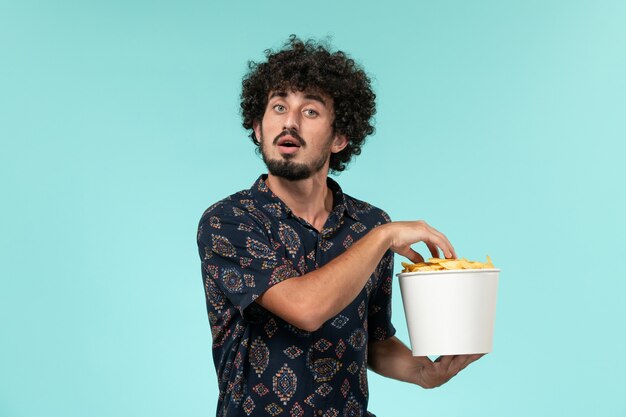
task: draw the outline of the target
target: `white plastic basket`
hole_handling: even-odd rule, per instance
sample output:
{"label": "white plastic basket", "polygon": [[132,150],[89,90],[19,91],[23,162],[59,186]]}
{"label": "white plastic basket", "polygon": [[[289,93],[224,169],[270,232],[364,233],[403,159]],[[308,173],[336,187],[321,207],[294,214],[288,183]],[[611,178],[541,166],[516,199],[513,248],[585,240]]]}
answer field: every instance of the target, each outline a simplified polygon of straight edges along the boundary
{"label": "white plastic basket", "polygon": [[488,353],[492,351],[499,269],[467,269],[461,270],[426,271],[398,274],[401,291],[413,356],[425,356]]}

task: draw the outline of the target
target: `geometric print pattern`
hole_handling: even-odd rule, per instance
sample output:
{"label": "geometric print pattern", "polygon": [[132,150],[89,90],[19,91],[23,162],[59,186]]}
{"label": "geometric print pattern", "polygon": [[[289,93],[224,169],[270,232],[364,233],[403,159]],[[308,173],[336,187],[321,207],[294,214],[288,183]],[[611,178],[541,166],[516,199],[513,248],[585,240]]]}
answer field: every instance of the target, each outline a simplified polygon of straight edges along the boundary
{"label": "geometric print pattern", "polygon": [[251,188],[234,194],[214,204],[204,212],[198,228],[198,251],[201,258],[207,310],[213,339],[213,358],[219,385],[217,416],[295,416],[374,416],[367,409],[369,393],[367,383],[367,344],[369,340],[384,340],[394,335],[395,330],[391,322],[391,288],[393,268],[393,253],[387,252],[361,292],[353,302],[315,332],[301,330],[253,302],[272,286],[288,279],[292,279],[321,267],[345,251],[373,228],[390,221],[388,215],[375,207],[344,194],[338,184],[329,178],[328,186],[333,196],[333,209],[321,232],[292,214],[290,209],[272,193],[265,183],[266,176],[261,176]]}
{"label": "geometric print pattern", "polygon": [[297,378],[295,374],[291,368],[285,363],[273,377],[273,390],[285,406],[293,396],[296,390],[297,386]]}

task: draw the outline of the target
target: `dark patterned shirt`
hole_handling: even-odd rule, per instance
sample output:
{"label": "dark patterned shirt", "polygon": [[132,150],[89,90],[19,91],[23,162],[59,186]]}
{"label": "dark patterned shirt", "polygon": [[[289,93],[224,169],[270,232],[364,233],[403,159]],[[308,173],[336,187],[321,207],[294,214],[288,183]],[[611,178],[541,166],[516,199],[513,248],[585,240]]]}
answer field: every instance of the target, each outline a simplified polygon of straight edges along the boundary
{"label": "dark patterned shirt", "polygon": [[391,321],[391,296],[393,265],[393,254],[388,250],[358,296],[342,311],[313,332],[301,330],[266,310],[254,301],[270,287],[286,279],[295,279],[324,265],[342,253],[374,227],[390,221],[386,213],[368,204],[343,194],[338,184],[329,178],[328,185],[333,193],[333,209],[321,233],[294,213],[265,185],[266,176],[261,176],[250,189],[239,192],[211,206],[203,215],[199,225],[198,240],[209,320],[212,333],[214,362],[217,372],[219,388],[217,416],[372,416],[368,411],[367,354],[369,340],[384,340],[396,333]]}

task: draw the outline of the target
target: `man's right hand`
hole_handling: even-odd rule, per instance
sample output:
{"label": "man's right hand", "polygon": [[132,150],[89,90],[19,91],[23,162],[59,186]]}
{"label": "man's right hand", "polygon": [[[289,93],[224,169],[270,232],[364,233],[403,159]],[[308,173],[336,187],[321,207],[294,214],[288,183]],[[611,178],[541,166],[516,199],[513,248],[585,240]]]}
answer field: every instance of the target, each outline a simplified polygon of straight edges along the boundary
{"label": "man's right hand", "polygon": [[389,247],[392,251],[406,257],[415,263],[423,262],[424,258],[418,253],[411,248],[411,245],[420,242],[424,242],[429,249],[432,257],[439,258],[439,247],[442,251],[445,258],[455,258],[457,257],[453,247],[446,236],[426,223],[425,221],[420,220],[418,221],[402,221],[389,223],[379,227],[385,228],[390,240]]}

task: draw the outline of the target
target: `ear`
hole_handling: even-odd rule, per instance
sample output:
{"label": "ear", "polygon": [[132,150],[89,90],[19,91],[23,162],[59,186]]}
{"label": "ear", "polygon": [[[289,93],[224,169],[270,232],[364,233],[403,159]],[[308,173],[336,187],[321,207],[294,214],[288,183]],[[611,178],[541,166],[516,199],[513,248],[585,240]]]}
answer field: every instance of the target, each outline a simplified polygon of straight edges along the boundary
{"label": "ear", "polygon": [[337,153],[342,151],[348,144],[348,140],[345,135],[339,134],[335,134],[331,148],[331,152],[333,153]]}
{"label": "ear", "polygon": [[259,121],[253,121],[253,130],[255,134],[256,141],[260,143],[261,133],[261,122]]}

